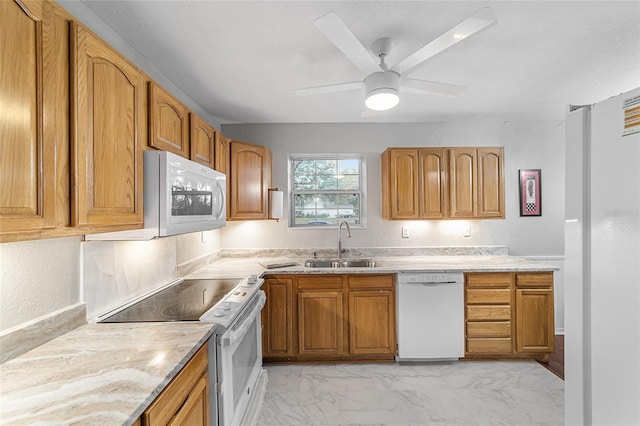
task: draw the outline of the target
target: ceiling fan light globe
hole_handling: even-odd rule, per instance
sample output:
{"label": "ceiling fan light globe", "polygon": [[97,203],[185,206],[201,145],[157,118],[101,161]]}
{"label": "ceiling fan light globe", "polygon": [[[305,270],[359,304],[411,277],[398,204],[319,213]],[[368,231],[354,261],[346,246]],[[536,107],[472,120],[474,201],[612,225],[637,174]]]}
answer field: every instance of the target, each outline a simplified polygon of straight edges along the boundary
{"label": "ceiling fan light globe", "polygon": [[391,109],[398,105],[399,101],[398,91],[390,88],[381,88],[369,92],[365,101],[365,104],[367,108],[378,111],[382,111]]}

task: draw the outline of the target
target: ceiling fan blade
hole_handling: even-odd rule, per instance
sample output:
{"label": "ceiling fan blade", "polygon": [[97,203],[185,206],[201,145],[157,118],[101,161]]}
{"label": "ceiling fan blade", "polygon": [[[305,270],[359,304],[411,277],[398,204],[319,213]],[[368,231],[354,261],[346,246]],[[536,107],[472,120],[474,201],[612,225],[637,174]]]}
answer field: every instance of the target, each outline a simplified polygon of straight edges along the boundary
{"label": "ceiling fan blade", "polygon": [[331,41],[337,46],[340,51],[362,71],[367,74],[380,70],[377,61],[367,49],[362,44],[336,13],[331,12],[326,15],[313,21],[317,28]]}
{"label": "ceiling fan blade", "polygon": [[416,51],[392,67],[392,69],[403,75],[411,72],[430,59],[472,35],[477,33],[487,28],[497,22],[496,18],[490,8],[483,8],[448,31]]}
{"label": "ceiling fan blade", "polygon": [[402,78],[401,83],[401,92],[417,93],[424,94],[430,94],[451,97],[456,96],[466,89],[464,86],[453,85],[449,84],[416,79]]}
{"label": "ceiling fan blade", "polygon": [[296,95],[301,96],[314,95],[318,94],[331,93],[353,90],[358,89],[364,87],[364,82],[360,81],[356,82],[343,83],[332,85],[320,86],[298,89],[295,90]]}

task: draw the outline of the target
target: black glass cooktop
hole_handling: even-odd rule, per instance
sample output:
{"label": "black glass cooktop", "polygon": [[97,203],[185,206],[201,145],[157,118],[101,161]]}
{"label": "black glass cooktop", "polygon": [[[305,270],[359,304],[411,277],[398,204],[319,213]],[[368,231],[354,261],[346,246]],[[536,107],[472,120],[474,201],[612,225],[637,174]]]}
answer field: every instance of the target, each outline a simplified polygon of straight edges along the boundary
{"label": "black glass cooktop", "polygon": [[202,315],[219,301],[236,286],[240,283],[241,279],[189,279],[167,288],[99,322],[108,323],[190,321],[197,321]]}

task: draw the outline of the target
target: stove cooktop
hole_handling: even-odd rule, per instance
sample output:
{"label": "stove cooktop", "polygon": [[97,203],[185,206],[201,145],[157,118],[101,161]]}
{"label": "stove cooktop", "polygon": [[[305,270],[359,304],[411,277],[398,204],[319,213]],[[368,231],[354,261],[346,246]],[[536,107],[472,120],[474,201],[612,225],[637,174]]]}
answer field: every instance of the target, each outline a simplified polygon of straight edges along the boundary
{"label": "stove cooktop", "polygon": [[148,297],[100,321],[104,323],[149,322],[189,321],[198,321],[201,316],[223,298],[243,280],[240,279],[187,279]]}

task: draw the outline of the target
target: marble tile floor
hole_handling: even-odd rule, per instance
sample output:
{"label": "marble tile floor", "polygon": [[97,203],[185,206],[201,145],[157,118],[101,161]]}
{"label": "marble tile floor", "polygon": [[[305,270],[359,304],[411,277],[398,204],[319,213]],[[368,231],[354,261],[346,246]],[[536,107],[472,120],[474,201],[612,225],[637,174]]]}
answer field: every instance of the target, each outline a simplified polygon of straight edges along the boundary
{"label": "marble tile floor", "polygon": [[264,402],[257,420],[258,426],[311,425],[416,425],[459,426],[463,425],[520,426],[564,425],[564,381],[534,361],[467,361],[451,363],[398,364],[394,363],[267,365],[268,383]]}

